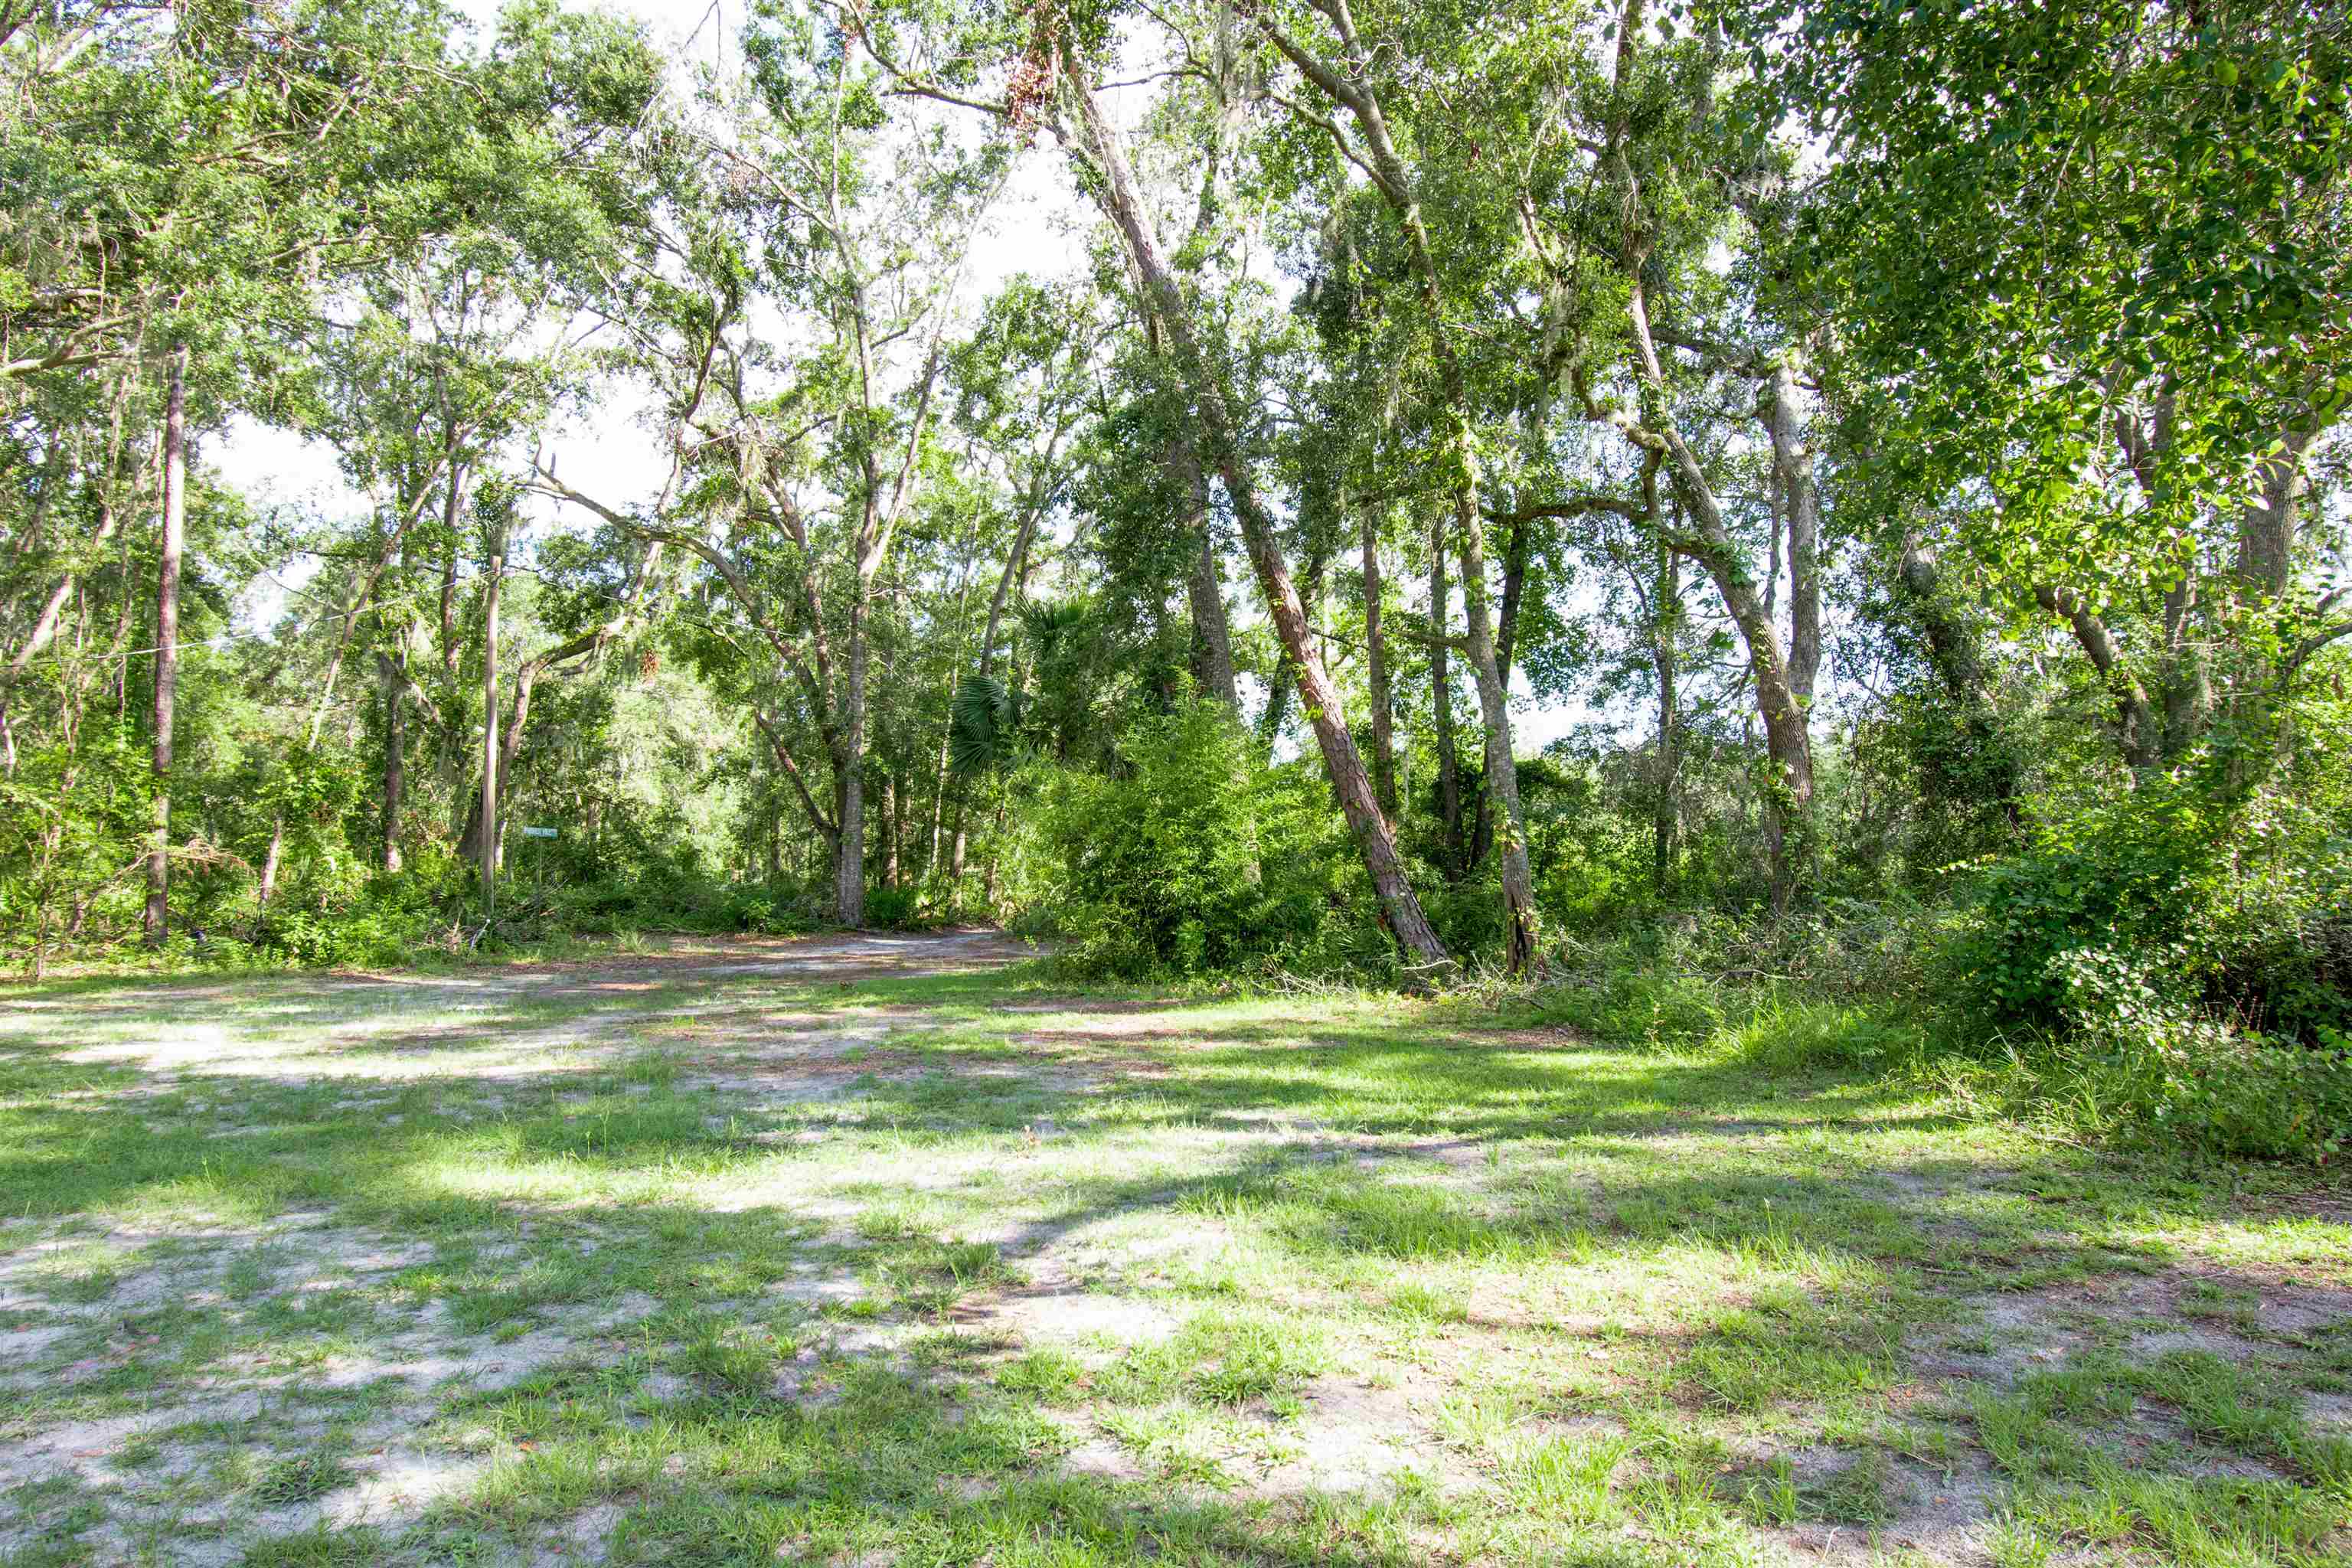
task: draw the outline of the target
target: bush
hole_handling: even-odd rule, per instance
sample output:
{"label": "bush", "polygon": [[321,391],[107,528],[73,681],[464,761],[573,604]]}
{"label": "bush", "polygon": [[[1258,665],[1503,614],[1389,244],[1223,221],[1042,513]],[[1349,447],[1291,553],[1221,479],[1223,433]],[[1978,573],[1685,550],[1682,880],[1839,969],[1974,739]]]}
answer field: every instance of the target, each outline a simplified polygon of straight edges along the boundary
{"label": "bush", "polygon": [[868,925],[891,930],[923,930],[933,923],[928,917],[920,891],[911,886],[877,888],[868,891],[866,898],[866,921]]}
{"label": "bush", "polygon": [[1156,973],[1394,972],[1390,945],[1379,925],[1346,835],[1318,773],[1304,768],[1272,767],[1223,705],[1204,701],[1139,724],[1124,741],[1123,766],[1110,774],[1058,771],[1046,775],[1040,834],[1045,866],[1045,901],[1067,942],[1059,961],[1080,974],[1139,976]]}
{"label": "bush", "polygon": [[718,929],[772,935],[795,935],[818,929],[822,921],[814,915],[815,901],[807,893],[790,885],[777,886],[761,883],[731,884],[719,900],[713,911]]}
{"label": "bush", "polygon": [[2352,818],[2342,786],[2304,794],[2284,789],[2219,800],[2202,777],[2158,780],[2044,826],[2024,851],[1983,873],[1974,924],[1956,948],[1963,997],[1996,1027],[2160,1034],[2192,1017],[2312,1043],[2322,1030],[2352,1031]]}
{"label": "bush", "polygon": [[2352,759],[2342,733],[2314,729],[2292,772],[2262,788],[2233,787],[2224,758],[2053,816],[2022,851],[1984,870],[1968,929],[1953,946],[1958,995],[1996,1049],[1973,1067],[1953,1066],[1953,1081],[2007,1111],[2054,1121],[2097,1139],[2129,1139],[2216,1154],[2325,1160],[2352,1137]]}

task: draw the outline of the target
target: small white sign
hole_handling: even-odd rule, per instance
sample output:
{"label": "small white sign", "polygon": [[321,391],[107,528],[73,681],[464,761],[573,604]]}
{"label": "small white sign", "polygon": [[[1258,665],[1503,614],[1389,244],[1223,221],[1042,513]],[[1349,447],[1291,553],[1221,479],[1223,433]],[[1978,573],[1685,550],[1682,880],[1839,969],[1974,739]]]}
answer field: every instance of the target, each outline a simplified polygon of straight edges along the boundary
{"label": "small white sign", "polygon": [[528,826],[521,827],[521,832],[527,838],[555,839],[559,837],[560,829],[551,826]]}

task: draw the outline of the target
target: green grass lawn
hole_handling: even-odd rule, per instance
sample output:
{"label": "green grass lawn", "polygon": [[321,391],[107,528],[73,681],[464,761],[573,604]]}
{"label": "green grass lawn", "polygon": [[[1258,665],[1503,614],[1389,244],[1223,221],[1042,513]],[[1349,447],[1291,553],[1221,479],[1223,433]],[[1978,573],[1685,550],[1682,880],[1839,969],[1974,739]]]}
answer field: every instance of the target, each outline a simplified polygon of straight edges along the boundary
{"label": "green grass lawn", "polygon": [[428,975],[71,982],[0,994],[0,1563],[881,1564],[1970,1563],[2338,1563],[2352,1551],[2352,1201],[2303,1174],[2124,1164],[1976,1121],[1767,1039],[1682,1057],[1393,995],[1201,1003],[1054,986],[993,938],[680,944],[669,952]]}

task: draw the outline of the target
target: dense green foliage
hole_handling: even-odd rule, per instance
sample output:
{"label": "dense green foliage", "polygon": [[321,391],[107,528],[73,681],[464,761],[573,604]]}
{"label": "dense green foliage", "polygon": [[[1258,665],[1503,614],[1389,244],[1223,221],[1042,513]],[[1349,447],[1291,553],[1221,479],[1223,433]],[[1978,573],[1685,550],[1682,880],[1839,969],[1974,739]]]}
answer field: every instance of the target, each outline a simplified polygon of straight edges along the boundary
{"label": "dense green foliage", "polygon": [[[249,0],[185,8],[84,0],[0,10],[0,942],[12,962],[371,964],[590,933],[1018,922],[1085,977],[1537,987],[1557,1016],[1672,1050],[1746,1029],[2084,1128],[2270,1156],[2326,1157],[2352,1131],[2352,562],[2347,552],[2352,49],[2341,15],[2294,0],[1970,6],[1864,0],[1582,1],[1457,11],[1321,0],[1142,8],[764,0],[693,70],[635,22],[528,0],[480,29],[433,0]],[[297,502],[234,453],[329,455],[345,496]]]}
{"label": "dense green foliage", "polygon": [[1182,705],[1168,716],[1139,721],[1123,735],[1119,764],[1104,773],[1061,772],[1047,778],[1037,847],[1048,882],[1038,893],[1056,912],[1071,945],[1065,961],[1097,974],[1319,973],[1387,962],[1388,943],[1348,873],[1345,842],[1314,781],[1296,769],[1268,769],[1229,710],[1206,701]]}

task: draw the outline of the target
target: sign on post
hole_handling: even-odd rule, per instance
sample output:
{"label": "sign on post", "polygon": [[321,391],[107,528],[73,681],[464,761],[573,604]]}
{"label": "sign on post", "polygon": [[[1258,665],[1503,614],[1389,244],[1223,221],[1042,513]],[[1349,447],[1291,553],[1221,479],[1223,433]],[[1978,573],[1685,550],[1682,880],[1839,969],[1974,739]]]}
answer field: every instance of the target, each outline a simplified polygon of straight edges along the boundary
{"label": "sign on post", "polygon": [[560,829],[552,826],[526,826],[520,829],[525,837],[545,839],[555,839],[559,837]]}

